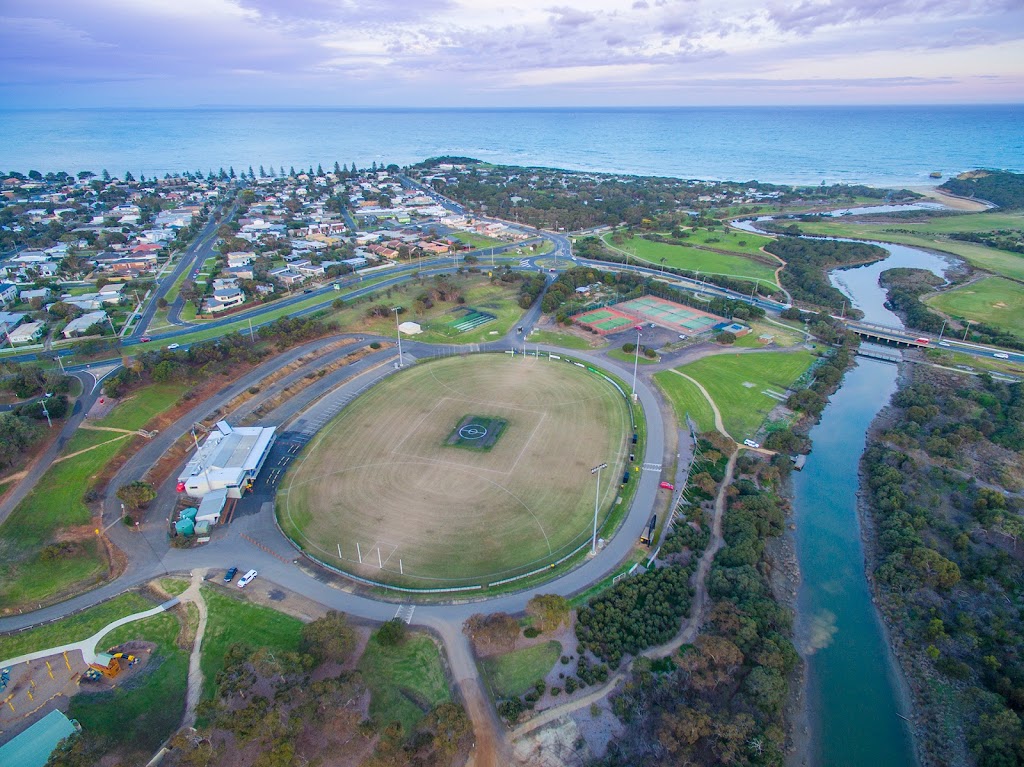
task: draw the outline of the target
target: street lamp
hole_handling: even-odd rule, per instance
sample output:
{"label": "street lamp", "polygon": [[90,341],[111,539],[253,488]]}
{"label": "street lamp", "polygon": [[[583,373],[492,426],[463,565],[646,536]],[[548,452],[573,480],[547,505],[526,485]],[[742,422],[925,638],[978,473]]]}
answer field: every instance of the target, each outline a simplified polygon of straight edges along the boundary
{"label": "street lamp", "polygon": [[597,524],[599,506],[600,488],[600,474],[602,469],[607,468],[608,464],[602,463],[591,470],[592,475],[596,474],[597,480],[595,499],[595,505],[593,527],[592,548],[591,555],[596,554]]}
{"label": "street lamp", "polygon": [[639,327],[636,327],[637,333],[637,341],[635,351],[635,357],[632,386],[632,396],[635,402],[636,396],[636,383],[639,351],[641,332]]}
{"label": "street lamp", "polygon": [[945,326],[948,320],[944,319],[942,325],[941,330],[940,328],[939,340],[942,340],[943,335]]}
{"label": "street lamp", "polygon": [[400,368],[403,366],[403,357],[401,345],[401,337],[398,319],[399,313],[402,309],[402,307],[393,307],[391,310],[395,312],[396,322],[396,334],[398,345],[398,364]]}
{"label": "street lamp", "polygon": [[963,338],[963,341],[966,341],[967,336],[969,332],[970,325],[972,324],[972,321],[967,321],[967,324]]}

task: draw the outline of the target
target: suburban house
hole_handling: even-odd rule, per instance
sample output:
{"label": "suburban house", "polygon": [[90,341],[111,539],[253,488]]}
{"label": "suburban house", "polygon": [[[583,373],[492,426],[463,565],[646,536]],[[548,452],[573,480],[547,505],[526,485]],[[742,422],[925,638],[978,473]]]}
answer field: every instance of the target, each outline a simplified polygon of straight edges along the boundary
{"label": "suburban house", "polygon": [[75,336],[83,334],[88,328],[97,323],[107,321],[107,316],[105,311],[100,310],[87,313],[67,323],[62,332],[65,338],[71,338]]}
{"label": "suburban house", "polygon": [[291,285],[301,281],[304,276],[288,267],[281,267],[273,270],[268,273],[271,278],[277,280],[286,285]]}
{"label": "suburban house", "polygon": [[21,323],[27,316],[25,313],[16,313],[0,311],[0,333],[7,333],[11,331]]}
{"label": "suburban house", "polygon": [[291,268],[299,272],[305,276],[319,276],[324,274],[325,270],[321,264],[314,264],[307,260],[302,260],[292,264]]}
{"label": "suburban house", "polygon": [[15,302],[18,298],[18,290],[15,285],[8,283],[0,283],[0,304],[5,306]]}
{"label": "suburban house", "polygon": [[250,264],[253,257],[253,253],[245,251],[236,251],[227,253],[227,262],[229,268],[243,266]]}
{"label": "suburban house", "polygon": [[48,288],[41,288],[39,289],[24,289],[19,292],[19,297],[21,301],[28,302],[35,298],[41,298],[44,302],[49,300],[53,292]]}
{"label": "suburban house", "polygon": [[242,304],[245,300],[245,295],[241,289],[237,287],[224,287],[215,290],[212,298],[206,300],[206,310],[211,313],[217,313]]}
{"label": "suburban house", "polygon": [[45,323],[41,321],[33,321],[35,322],[24,323],[8,333],[8,339],[12,345],[35,343],[42,335],[45,329]]}

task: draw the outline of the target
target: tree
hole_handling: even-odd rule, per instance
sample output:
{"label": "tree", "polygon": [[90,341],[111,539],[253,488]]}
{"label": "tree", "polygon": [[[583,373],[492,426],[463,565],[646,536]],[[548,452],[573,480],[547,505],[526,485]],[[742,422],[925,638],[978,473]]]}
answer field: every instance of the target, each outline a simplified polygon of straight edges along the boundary
{"label": "tree", "polygon": [[345,614],[335,610],[329,610],[326,615],[303,626],[301,633],[300,650],[313,656],[319,663],[330,661],[337,663],[343,663],[349,658],[355,647],[356,641],[355,632],[348,623]]}
{"label": "tree", "polygon": [[125,173],[125,181],[130,183],[134,183],[135,179],[133,175],[130,171],[129,171]]}
{"label": "tree", "polygon": [[127,508],[134,510],[146,508],[151,501],[156,498],[156,492],[152,485],[143,481],[135,481],[120,487],[117,491],[116,496],[124,503]]}
{"label": "tree", "polygon": [[387,646],[395,646],[403,644],[407,637],[407,626],[405,622],[398,617],[384,623],[378,630],[375,635],[378,643]]}
{"label": "tree", "polygon": [[533,625],[542,632],[546,633],[555,631],[563,625],[568,623],[570,608],[568,600],[561,596],[553,594],[540,594],[531,598],[526,607],[526,613],[533,618]]}
{"label": "tree", "polygon": [[741,650],[732,642],[722,637],[702,635],[694,642],[694,649],[679,657],[674,658],[676,664],[688,674],[690,684],[696,691],[709,691],[731,680],[733,675],[743,662],[744,656]]}
{"label": "tree", "polygon": [[511,616],[505,613],[495,613],[490,615],[474,614],[465,622],[463,630],[473,641],[478,654],[483,654],[493,650],[510,650],[514,649],[520,630],[518,622]]}
{"label": "tree", "polygon": [[736,335],[729,331],[723,331],[715,336],[715,341],[720,344],[725,345],[731,345],[735,343],[737,339]]}

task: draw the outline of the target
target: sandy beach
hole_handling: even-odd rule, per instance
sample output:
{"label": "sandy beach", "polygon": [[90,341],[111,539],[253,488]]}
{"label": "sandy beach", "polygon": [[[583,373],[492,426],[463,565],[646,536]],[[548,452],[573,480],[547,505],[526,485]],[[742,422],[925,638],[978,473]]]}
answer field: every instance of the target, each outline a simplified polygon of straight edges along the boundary
{"label": "sandy beach", "polygon": [[944,192],[935,187],[927,186],[921,187],[911,187],[910,190],[920,194],[949,208],[962,212],[979,212],[987,210],[991,207],[989,204],[976,200],[951,195]]}

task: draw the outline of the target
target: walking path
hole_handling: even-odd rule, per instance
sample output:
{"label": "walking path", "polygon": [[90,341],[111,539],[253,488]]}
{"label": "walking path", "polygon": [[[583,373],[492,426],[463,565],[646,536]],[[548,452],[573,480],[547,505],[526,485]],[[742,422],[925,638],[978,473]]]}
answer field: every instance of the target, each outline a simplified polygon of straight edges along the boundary
{"label": "walking path", "polygon": [[695,379],[688,375],[677,370],[673,369],[671,371],[694,384],[705,398],[709,404],[713,412],[715,429],[724,436],[735,441],[725,429],[719,408],[709,393],[703,385]]}
{"label": "walking path", "polygon": [[196,713],[202,692],[204,678],[201,668],[201,648],[207,624],[208,612],[206,604],[201,593],[201,588],[208,570],[200,569],[193,571],[191,585],[179,597],[180,602],[191,602],[197,606],[199,614],[199,621],[189,661],[189,666],[185,710],[182,721],[182,728],[194,727],[196,720]]}
{"label": "walking path", "polygon": [[77,650],[81,652],[86,663],[93,663],[96,657],[96,647],[100,640],[111,631],[125,624],[144,619],[168,610],[178,604],[180,600],[176,597],[148,610],[121,618],[110,623],[88,638],[67,644],[37,651],[6,660],[0,662],[0,667],[6,668],[17,664]]}

